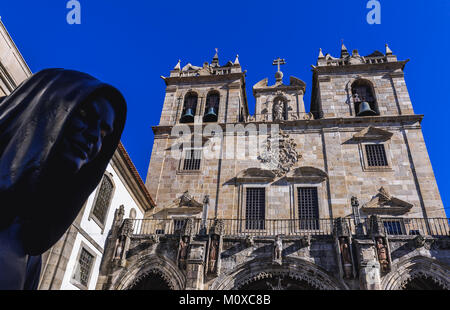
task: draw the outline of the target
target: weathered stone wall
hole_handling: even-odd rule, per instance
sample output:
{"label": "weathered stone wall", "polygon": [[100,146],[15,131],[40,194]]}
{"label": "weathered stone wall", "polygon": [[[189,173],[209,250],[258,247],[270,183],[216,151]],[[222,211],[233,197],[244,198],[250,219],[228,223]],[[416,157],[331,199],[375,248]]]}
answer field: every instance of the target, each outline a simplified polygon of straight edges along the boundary
{"label": "weathered stone wall", "polygon": [[[392,120],[386,122],[358,124],[323,124],[319,121],[300,121],[290,125],[280,126],[297,144],[296,151],[303,156],[291,169],[302,167],[314,167],[328,173],[328,180],[315,184],[302,184],[306,186],[317,186],[319,190],[321,218],[349,216],[352,212],[350,202],[351,196],[357,196],[362,204],[369,202],[382,186],[392,195],[415,206],[404,216],[413,217],[445,217],[441,199],[418,121],[410,121],[403,124]],[[296,208],[295,201],[295,184],[278,177],[269,183],[249,184],[235,183],[235,177],[242,171],[249,168],[264,168],[261,162],[255,155],[242,159],[229,159],[203,158],[200,172],[185,173],[179,170],[180,160],[171,156],[171,146],[177,142],[176,138],[165,135],[155,136],[155,141],[149,171],[147,187],[161,209],[188,190],[198,202],[203,200],[204,195],[210,195],[208,217],[230,218],[242,218],[245,211],[245,187],[266,186],[267,208],[266,219],[283,219],[292,218]],[[363,150],[364,143],[377,143],[370,141],[354,141],[353,136],[365,128],[368,124],[392,133],[392,137],[386,141],[381,141],[385,146],[389,165],[388,169],[367,170],[364,164],[365,156]],[[218,141],[214,144],[220,150],[222,142]]]}

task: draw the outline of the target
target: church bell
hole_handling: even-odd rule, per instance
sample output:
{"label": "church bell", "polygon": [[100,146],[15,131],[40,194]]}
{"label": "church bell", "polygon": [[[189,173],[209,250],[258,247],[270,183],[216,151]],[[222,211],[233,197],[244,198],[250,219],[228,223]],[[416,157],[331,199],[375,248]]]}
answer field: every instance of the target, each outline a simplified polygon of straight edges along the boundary
{"label": "church bell", "polygon": [[207,114],[205,115],[204,120],[206,122],[213,122],[217,121],[217,115],[215,111],[214,107],[210,107]]}
{"label": "church bell", "polygon": [[183,123],[190,123],[194,122],[194,118],[193,111],[191,108],[188,108],[183,116],[182,116],[180,121]]}
{"label": "church bell", "polygon": [[375,111],[371,110],[371,108],[368,102],[364,101],[365,102],[361,102],[359,109],[359,114],[358,112],[357,116],[374,116],[378,114]]}

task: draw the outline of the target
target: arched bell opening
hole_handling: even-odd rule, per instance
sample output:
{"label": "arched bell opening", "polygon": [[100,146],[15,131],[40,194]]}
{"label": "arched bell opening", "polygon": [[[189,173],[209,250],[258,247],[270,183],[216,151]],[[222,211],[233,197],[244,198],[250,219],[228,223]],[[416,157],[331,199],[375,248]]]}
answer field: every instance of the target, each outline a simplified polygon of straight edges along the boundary
{"label": "arched bell opening", "polygon": [[351,86],[355,112],[356,116],[360,117],[363,116],[374,116],[379,115],[379,112],[375,96],[375,93],[372,85],[369,81],[361,79],[357,79]]}
{"label": "arched bell opening", "polygon": [[186,94],[184,102],[184,105],[181,118],[180,121],[182,123],[193,123],[196,114],[197,108],[198,96],[195,92],[190,92]]}
{"label": "arched bell opening", "polygon": [[204,118],[204,122],[217,122],[218,120],[218,116],[220,101],[220,94],[217,92],[211,92],[207,95],[206,104]]}

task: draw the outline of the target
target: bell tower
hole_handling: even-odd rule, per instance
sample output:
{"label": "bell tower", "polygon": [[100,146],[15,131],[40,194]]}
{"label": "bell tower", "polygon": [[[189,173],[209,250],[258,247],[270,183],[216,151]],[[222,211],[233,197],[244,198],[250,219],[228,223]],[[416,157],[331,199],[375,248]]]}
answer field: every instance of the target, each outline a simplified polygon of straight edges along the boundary
{"label": "bell tower", "polygon": [[320,49],[317,65],[313,67],[313,85],[311,107],[311,112],[318,118],[356,117],[406,115],[410,115],[414,113],[404,77],[404,67],[409,60],[399,61],[386,43],[385,54],[378,51],[366,56],[361,56],[356,49],[350,54],[342,42],[340,58],[336,58],[327,53],[324,57],[322,50]]}
{"label": "bell tower", "polygon": [[230,61],[224,65],[220,65],[219,60],[218,51],[216,48],[216,52],[211,63],[206,62],[201,66],[195,66],[189,63],[182,67],[180,60],[171,72],[169,77],[162,77],[166,85],[166,96],[164,102],[160,123],[161,126],[171,126],[182,123],[188,124],[209,123],[232,123],[239,122],[246,118],[248,114],[247,98],[245,92],[245,72],[243,72],[237,55],[234,62]]}

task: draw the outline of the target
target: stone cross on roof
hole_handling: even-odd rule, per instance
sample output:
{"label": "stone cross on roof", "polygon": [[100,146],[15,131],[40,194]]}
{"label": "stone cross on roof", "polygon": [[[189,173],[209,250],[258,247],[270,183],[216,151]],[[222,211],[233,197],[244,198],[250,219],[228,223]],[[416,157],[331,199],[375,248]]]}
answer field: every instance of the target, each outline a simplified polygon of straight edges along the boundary
{"label": "stone cross on roof", "polygon": [[273,65],[277,65],[278,69],[278,72],[280,72],[280,65],[282,65],[286,64],[286,63],[285,59],[282,59],[278,58],[273,61]]}

